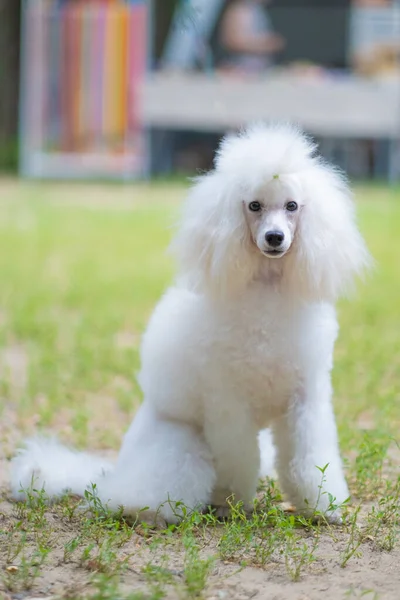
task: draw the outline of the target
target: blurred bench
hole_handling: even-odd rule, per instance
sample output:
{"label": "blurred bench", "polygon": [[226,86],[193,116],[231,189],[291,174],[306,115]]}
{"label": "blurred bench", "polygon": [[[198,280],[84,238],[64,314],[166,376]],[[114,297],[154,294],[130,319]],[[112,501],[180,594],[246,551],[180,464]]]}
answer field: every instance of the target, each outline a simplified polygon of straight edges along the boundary
{"label": "blurred bench", "polygon": [[309,133],[322,138],[362,139],[385,140],[389,142],[388,178],[392,181],[400,179],[400,80],[370,80],[347,76],[308,78],[286,74],[275,74],[261,80],[243,80],[209,74],[187,74],[159,72],[149,74],[141,89],[141,111],[143,122],[147,128],[165,131],[194,130],[210,132],[222,132],[239,127],[249,121],[274,119],[295,121]]}

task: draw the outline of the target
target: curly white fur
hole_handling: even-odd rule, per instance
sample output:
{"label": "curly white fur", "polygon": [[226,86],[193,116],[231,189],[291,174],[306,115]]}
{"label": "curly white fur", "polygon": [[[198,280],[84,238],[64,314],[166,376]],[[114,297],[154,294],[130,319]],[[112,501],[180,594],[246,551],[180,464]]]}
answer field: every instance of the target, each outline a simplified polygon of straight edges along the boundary
{"label": "curly white fur", "polygon": [[[113,509],[123,505],[126,514],[135,514],[145,506],[150,519],[158,510],[162,518],[172,522],[180,516],[173,502],[180,501],[191,509],[211,504],[224,506],[229,495],[249,506],[255,496],[262,455],[263,471],[270,470],[274,451],[267,428],[271,428],[276,454],[276,466],[282,490],[301,512],[329,509],[328,491],[340,504],[349,496],[342,469],[331,399],[332,393],[330,375],[334,343],[338,328],[333,304],[368,263],[370,258],[356,225],[351,195],[343,177],[315,155],[315,146],[298,130],[289,126],[256,125],[223,141],[213,171],[197,180],[185,204],[181,225],[173,245],[180,265],[177,284],[167,292],[156,308],[143,339],[140,381],[145,399],[125,438],[115,467],[76,454],[51,442],[30,441],[14,460],[12,474],[14,495],[21,497],[20,489],[29,487],[34,476],[36,486],[45,486],[52,497],[69,489],[82,495],[89,482],[96,482],[100,498]],[[268,242],[270,233],[277,231],[283,240],[277,249]],[[320,468],[328,464],[322,488]]]}

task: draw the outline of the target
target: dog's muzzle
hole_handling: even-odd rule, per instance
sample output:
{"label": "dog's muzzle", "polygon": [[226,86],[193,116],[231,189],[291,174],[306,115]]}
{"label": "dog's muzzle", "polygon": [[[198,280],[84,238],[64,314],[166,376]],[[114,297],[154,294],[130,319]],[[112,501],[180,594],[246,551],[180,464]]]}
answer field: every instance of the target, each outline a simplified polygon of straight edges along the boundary
{"label": "dog's muzzle", "polygon": [[266,231],[265,238],[266,246],[264,250],[264,254],[268,256],[277,258],[283,255],[287,250],[284,243],[285,239],[284,232],[277,230]]}

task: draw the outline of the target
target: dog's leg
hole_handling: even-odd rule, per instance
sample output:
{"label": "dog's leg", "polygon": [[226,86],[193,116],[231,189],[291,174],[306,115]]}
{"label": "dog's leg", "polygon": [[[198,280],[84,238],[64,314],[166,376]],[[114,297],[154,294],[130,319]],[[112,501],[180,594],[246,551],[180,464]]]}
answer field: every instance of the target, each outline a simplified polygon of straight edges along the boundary
{"label": "dog's leg", "polygon": [[274,440],[277,448],[277,468],[281,489],[300,512],[308,516],[317,511],[323,513],[329,521],[336,522],[340,520],[340,509],[332,509],[329,494],[334,498],[333,504],[340,505],[348,498],[349,494],[342,467],[338,445],[336,426],[331,401],[331,388],[329,379],[321,385],[314,385],[305,396],[297,398],[287,413],[273,423]]}
{"label": "dog's leg", "polygon": [[[219,507],[218,514],[224,517],[227,512],[226,498],[233,495],[235,502],[243,502],[244,508],[248,511],[256,494],[260,460],[257,434],[258,432],[243,404],[239,405],[231,403],[227,412],[225,404],[216,401],[212,406],[212,411],[206,416],[205,437],[211,449],[213,455],[217,479],[213,497],[213,504]],[[224,412],[218,410],[219,406],[225,406]]]}
{"label": "dog's leg", "polygon": [[190,510],[200,508],[210,504],[212,491],[215,483],[215,472],[210,451],[200,433],[193,427],[187,424],[162,418],[149,406],[144,404],[140,409],[125,437],[114,472],[97,483],[99,498],[113,510],[124,507],[124,514],[135,516],[143,509],[138,519],[159,524],[163,522],[177,522],[183,513],[181,503]]}
{"label": "dog's leg", "polygon": [[259,432],[258,440],[259,442],[261,463],[260,466],[260,472],[259,474],[260,478],[276,478],[275,469],[275,457],[276,453],[270,429],[264,429]]}

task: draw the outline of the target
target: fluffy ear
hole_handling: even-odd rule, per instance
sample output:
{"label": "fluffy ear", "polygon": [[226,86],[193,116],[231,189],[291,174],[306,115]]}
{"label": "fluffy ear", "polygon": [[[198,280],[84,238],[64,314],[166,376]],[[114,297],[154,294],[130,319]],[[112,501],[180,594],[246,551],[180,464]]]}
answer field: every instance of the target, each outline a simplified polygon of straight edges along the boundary
{"label": "fluffy ear", "polygon": [[172,248],[179,261],[180,275],[191,289],[206,291],[216,297],[224,297],[240,290],[251,280],[257,267],[257,259],[252,248],[244,215],[240,192],[232,183],[228,183],[225,178],[216,172],[198,178],[185,203],[179,230],[172,244]]}
{"label": "fluffy ear", "polygon": [[352,283],[355,275],[361,273],[373,263],[364,241],[357,227],[352,195],[343,176],[322,162],[316,162],[314,166],[301,174],[304,202],[294,243],[293,251],[288,258],[288,268],[286,272],[289,285],[293,285],[297,292],[308,299],[333,301],[348,290]]}

